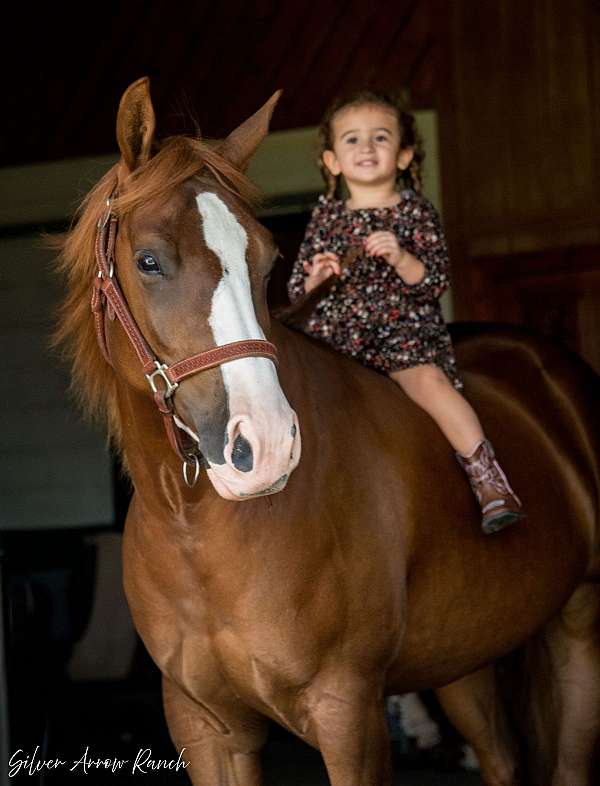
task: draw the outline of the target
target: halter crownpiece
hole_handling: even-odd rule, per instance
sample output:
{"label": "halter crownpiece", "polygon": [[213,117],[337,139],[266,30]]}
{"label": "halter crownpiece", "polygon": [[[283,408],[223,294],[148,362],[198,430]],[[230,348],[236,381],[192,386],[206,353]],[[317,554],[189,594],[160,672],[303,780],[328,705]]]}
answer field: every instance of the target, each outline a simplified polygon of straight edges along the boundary
{"label": "halter crownpiece", "polygon": [[115,248],[118,225],[118,218],[112,211],[112,204],[115,197],[115,191],[107,202],[107,210],[104,216],[98,221],[95,248],[98,271],[93,284],[91,304],[98,343],[105,359],[112,366],[106,338],[105,326],[106,310],[111,319],[118,318],[141,364],[163,422],[170,444],[183,462],[183,476],[187,486],[193,486],[198,479],[200,467],[208,465],[196,443],[182,426],[174,407],[173,396],[181,381],[192,375],[238,359],[250,357],[265,357],[277,363],[277,349],[271,342],[261,339],[242,340],[215,347],[169,365],[160,361],[153,352],[137,325],[115,276]]}

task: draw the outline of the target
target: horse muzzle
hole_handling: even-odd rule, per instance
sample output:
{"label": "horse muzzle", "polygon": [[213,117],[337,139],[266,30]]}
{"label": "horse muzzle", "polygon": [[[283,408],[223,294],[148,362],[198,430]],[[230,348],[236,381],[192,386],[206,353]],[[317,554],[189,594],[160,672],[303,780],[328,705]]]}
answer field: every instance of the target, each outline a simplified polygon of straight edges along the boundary
{"label": "horse muzzle", "polygon": [[240,415],[230,418],[227,428],[224,454],[225,464],[208,463],[207,475],[219,495],[226,499],[238,501],[276,493],[282,490],[299,461],[301,452],[301,440],[297,417],[292,409],[286,406],[274,418],[272,410],[267,418],[263,413]]}

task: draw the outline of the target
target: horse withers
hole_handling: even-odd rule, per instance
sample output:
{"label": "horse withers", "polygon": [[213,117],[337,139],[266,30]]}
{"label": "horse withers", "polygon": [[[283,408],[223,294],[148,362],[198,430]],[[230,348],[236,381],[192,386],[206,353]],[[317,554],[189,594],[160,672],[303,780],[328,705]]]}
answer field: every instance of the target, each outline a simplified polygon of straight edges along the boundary
{"label": "horse withers", "polygon": [[[447,443],[433,422],[388,380],[269,318],[265,287],[277,254],[271,235],[254,219],[251,188],[241,171],[266,133],[277,95],[215,149],[196,139],[177,137],[157,143],[148,81],[142,78],[125,92],[118,113],[117,138],[122,158],[86,197],[77,223],[63,241],[62,264],[69,283],[57,336],[71,354],[75,386],[90,411],[104,413],[135,488],[124,533],[124,585],[137,630],[163,675],[165,712],[173,742],[185,753],[193,786],[255,786],[261,782],[259,753],[271,718],[321,750],[332,786],[385,786],[392,781],[383,696],[434,687],[449,717],[477,751],[487,786],[516,786],[519,742],[528,739],[526,783],[560,786],[590,786],[592,754],[600,732],[600,604],[598,546],[598,380],[580,360],[543,340],[512,330],[481,330],[456,341],[467,389],[529,514],[522,524],[488,539],[481,535],[476,504]],[[514,730],[503,710],[492,664],[528,641],[528,727]],[[535,675],[549,679],[546,693],[536,690]]]}

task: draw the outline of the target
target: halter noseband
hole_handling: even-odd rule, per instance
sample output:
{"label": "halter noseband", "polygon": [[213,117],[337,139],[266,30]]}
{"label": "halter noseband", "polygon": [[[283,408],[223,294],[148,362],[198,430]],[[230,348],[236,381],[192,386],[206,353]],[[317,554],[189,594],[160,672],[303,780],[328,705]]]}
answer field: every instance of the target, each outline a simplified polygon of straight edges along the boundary
{"label": "halter noseband", "polygon": [[[113,194],[107,201],[107,212],[98,222],[95,246],[95,254],[98,268],[93,287],[91,304],[99,346],[106,361],[112,366],[106,339],[105,326],[106,312],[110,319],[118,318],[141,364],[163,422],[170,444],[183,462],[183,476],[187,485],[192,486],[197,480],[201,466],[208,466],[195,441],[182,427],[181,421],[177,418],[172,397],[180,382],[189,376],[237,359],[249,357],[265,357],[277,363],[277,349],[272,343],[262,339],[242,340],[215,347],[170,365],[161,362],[152,351],[138,327],[114,274],[115,257],[114,253],[119,219],[112,211]],[[187,476],[190,470],[194,471],[192,479]]]}

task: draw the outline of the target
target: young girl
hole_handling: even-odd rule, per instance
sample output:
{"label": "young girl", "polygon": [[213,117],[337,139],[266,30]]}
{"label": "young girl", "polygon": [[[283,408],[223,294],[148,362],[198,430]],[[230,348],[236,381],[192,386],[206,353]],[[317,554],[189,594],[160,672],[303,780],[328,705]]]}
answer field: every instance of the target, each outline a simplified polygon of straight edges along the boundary
{"label": "young girl", "polygon": [[[437,213],[431,203],[421,195],[420,166],[424,156],[413,118],[386,96],[366,91],[331,106],[321,126],[321,169],[329,189],[314,209],[287,288],[292,302],[334,274],[337,278],[330,290],[317,304],[305,330],[368,366],[385,372],[436,421],[456,452],[459,463],[463,466],[482,509],[482,529],[487,534],[496,532],[522,517],[521,505],[494,456],[490,442],[486,440],[476,413],[459,391],[462,387],[457,371],[451,343],[438,300],[449,284],[447,249]],[[342,176],[350,197],[344,201],[335,197]],[[342,270],[341,260],[351,248],[356,259]]]}

